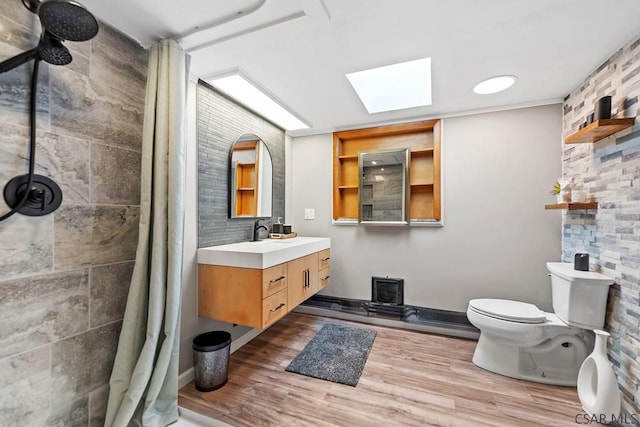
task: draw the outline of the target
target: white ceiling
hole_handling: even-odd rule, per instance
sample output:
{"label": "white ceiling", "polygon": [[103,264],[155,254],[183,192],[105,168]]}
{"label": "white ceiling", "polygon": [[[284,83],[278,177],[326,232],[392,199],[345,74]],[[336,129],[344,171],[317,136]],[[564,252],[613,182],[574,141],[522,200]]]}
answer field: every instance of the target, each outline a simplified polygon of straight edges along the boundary
{"label": "white ceiling", "polygon": [[[145,47],[162,38],[178,38],[192,57],[191,74],[203,78],[239,69],[311,126],[311,130],[290,132],[298,135],[521,106],[558,102],[622,45],[640,34],[640,1],[634,0],[397,0],[162,0],[81,0],[97,17],[136,39]],[[344,74],[430,56],[432,64],[432,106],[368,115]],[[477,82],[487,77],[510,73],[519,77],[516,85],[501,94],[477,95],[471,91]]]}

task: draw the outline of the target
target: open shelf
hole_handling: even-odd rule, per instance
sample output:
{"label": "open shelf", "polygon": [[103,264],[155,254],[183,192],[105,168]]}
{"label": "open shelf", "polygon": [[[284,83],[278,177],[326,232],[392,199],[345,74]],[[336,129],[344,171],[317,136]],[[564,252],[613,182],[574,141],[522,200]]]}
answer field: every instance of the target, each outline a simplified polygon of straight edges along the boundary
{"label": "open shelf", "polygon": [[569,203],[549,204],[545,205],[545,209],[549,210],[552,209],[596,209],[598,208],[598,202],[585,202],[583,203]]}
{"label": "open shelf", "polygon": [[409,197],[409,217],[412,221],[435,222],[441,220],[441,196],[440,173],[441,127],[439,119],[418,122],[343,131],[333,133],[333,220],[339,222],[358,223],[359,213],[359,204],[373,196],[366,196],[373,191],[362,188],[364,194],[360,195],[361,174],[358,161],[360,153],[368,153],[408,149],[410,158],[408,166],[410,190]]}
{"label": "open shelf", "polygon": [[620,119],[602,119],[595,121],[584,128],[568,136],[564,140],[565,144],[584,143],[591,143],[596,142],[618,132],[619,132],[634,125],[635,121],[635,118],[622,118]]}
{"label": "open shelf", "polygon": [[415,149],[410,152],[411,156],[415,157],[422,156],[433,155],[434,149],[432,148],[427,148],[425,149]]}

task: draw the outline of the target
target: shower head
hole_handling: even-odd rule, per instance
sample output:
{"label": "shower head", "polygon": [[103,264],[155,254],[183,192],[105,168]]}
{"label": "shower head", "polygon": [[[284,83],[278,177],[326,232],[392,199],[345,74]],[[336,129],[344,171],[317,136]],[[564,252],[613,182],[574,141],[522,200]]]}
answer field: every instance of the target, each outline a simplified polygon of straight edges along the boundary
{"label": "shower head", "polygon": [[94,37],[98,31],[98,23],[95,17],[82,5],[72,0],[49,0],[41,3],[37,0],[22,0],[24,5],[31,11],[38,14],[43,29],[52,34],[59,39],[73,41],[86,41]]}
{"label": "shower head", "polygon": [[68,49],[57,39],[47,36],[48,32],[45,32],[41,41],[38,47],[39,53],[39,58],[52,65],[67,65],[72,62],[72,57]]}
{"label": "shower head", "polygon": [[48,63],[54,65],[67,65],[72,62],[72,57],[68,49],[59,40],[46,31],[42,35],[39,44],[34,48],[17,55],[0,63],[0,73],[9,71],[31,60],[43,60]]}

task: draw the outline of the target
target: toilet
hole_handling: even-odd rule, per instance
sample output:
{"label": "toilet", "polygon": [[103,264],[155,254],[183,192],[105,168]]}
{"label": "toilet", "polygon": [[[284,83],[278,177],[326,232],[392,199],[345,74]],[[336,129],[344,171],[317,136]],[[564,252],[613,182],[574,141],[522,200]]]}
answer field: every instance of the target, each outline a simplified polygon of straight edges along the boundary
{"label": "toilet", "polygon": [[473,357],[473,363],[481,368],[510,377],[554,385],[575,386],[581,364],[593,349],[594,341],[592,330],[603,328],[609,287],[614,280],[597,272],[577,271],[572,263],[550,262],[546,264],[551,277],[553,313],[545,312],[534,305],[524,302],[499,299],[476,299],[469,301],[467,312],[468,320],[481,331]]}

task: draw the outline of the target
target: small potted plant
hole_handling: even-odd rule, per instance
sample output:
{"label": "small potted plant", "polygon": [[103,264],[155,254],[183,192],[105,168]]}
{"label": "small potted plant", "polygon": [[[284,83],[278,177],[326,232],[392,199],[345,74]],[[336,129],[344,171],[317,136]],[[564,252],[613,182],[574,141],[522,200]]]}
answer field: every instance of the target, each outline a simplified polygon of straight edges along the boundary
{"label": "small potted plant", "polygon": [[557,199],[557,203],[567,203],[571,201],[571,179],[567,180],[568,179],[558,179],[552,189],[551,194],[556,195]]}

